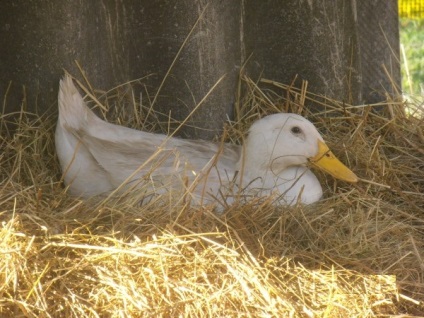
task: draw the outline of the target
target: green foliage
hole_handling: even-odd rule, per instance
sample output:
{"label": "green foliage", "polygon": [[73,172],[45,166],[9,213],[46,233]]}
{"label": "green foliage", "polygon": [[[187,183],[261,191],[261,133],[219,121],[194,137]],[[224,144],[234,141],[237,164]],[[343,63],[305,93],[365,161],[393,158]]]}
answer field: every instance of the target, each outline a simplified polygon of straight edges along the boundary
{"label": "green foliage", "polygon": [[402,59],[402,64],[401,68],[402,74],[402,85],[404,93],[414,95],[424,95],[424,20],[401,18],[400,21],[400,38],[402,53],[401,51]]}

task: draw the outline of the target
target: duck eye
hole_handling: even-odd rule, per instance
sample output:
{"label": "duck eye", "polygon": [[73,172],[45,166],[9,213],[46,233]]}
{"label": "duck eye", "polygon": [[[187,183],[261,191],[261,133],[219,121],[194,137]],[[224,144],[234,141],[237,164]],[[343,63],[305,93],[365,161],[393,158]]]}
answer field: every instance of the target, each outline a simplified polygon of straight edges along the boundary
{"label": "duck eye", "polygon": [[291,128],[291,132],[294,134],[296,134],[296,135],[301,133],[303,131],[299,128],[301,127],[295,126]]}

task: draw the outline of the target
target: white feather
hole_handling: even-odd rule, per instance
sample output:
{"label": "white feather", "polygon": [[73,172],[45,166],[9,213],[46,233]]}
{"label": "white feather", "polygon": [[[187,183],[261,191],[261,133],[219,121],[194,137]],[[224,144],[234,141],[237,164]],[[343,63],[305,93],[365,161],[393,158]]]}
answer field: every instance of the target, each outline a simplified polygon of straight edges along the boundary
{"label": "white feather", "polygon": [[[86,105],[70,76],[66,76],[60,81],[59,100],[59,116],[56,132],[56,148],[64,175],[64,181],[72,195],[87,197],[107,194],[125,184],[124,189],[144,180],[150,181],[152,189],[180,190],[187,182],[193,193],[194,203],[212,202],[214,197],[220,197],[222,193],[226,194],[233,181],[238,189],[244,189],[244,194],[255,196],[274,195],[278,203],[286,205],[295,204],[298,200],[306,204],[313,203],[322,197],[322,189],[315,175],[306,167],[307,159],[317,154],[317,140],[323,140],[315,127],[303,117],[293,114],[274,114],[259,120],[252,125],[244,147],[230,144],[219,144],[207,141],[180,139],[136,130],[108,123],[97,117]],[[300,127],[303,133],[300,137],[290,132],[293,125]],[[228,198],[229,204],[233,200]]]}

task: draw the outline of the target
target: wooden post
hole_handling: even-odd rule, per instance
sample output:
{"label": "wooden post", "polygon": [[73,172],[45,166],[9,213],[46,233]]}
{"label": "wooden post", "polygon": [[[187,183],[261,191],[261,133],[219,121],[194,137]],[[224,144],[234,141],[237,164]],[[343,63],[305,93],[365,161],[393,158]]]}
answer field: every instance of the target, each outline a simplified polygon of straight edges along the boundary
{"label": "wooden post", "polygon": [[[392,83],[400,86],[399,44],[396,0],[374,0],[359,2],[353,0],[291,1],[270,0],[266,1],[247,0],[235,1],[210,0],[206,1],[183,0],[179,1],[122,1],[112,0],[76,2],[68,1],[31,1],[17,0],[0,2],[0,95],[3,100],[10,80],[13,84],[7,96],[6,111],[11,112],[20,109],[23,96],[21,87],[25,86],[28,110],[50,110],[55,108],[58,82],[65,69],[78,76],[74,61],[78,59],[94,87],[107,90],[120,83],[151,74],[149,85],[159,91],[154,108],[179,120],[184,119],[218,81],[225,76],[193,116],[192,121],[179,133],[192,138],[212,138],[220,131],[227,117],[231,118],[240,68],[249,56],[246,70],[253,76],[262,74],[269,79],[289,84],[296,74],[309,81],[309,91],[356,104],[380,101],[384,99],[384,90],[393,94]],[[393,77],[388,81],[383,65]]]}

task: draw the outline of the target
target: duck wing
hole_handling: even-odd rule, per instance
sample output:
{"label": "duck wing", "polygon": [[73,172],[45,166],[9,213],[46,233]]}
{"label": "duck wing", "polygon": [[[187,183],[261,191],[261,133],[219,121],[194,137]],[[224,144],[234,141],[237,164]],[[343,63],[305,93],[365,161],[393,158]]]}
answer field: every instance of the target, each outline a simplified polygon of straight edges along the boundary
{"label": "duck wing", "polygon": [[[62,148],[62,153],[59,157],[65,172],[64,164],[69,166],[69,157],[74,157],[68,179],[72,182],[70,186],[74,193],[81,195],[89,188],[95,189],[86,193],[90,195],[109,192],[125,183],[130,185],[145,180],[154,182],[155,186],[168,187],[178,186],[176,182],[182,182],[196,183],[192,189],[199,195],[205,191],[217,193],[223,180],[228,180],[234,175],[241,153],[241,146],[226,144],[218,144],[210,142],[185,140],[136,130],[108,123],[97,117],[86,105],[69,76],[65,76],[60,85],[59,102],[59,121],[56,136],[58,151]],[[64,141],[72,140],[63,152]],[[101,181],[102,186],[96,186]]]}
{"label": "duck wing", "polygon": [[99,164],[108,174],[115,189],[122,184],[133,185],[145,181],[154,183],[155,188],[181,188],[182,185],[191,186],[191,190],[200,195],[205,191],[212,192],[216,195],[222,183],[227,183],[232,177],[237,169],[237,163],[241,153],[239,147],[230,145],[221,145],[204,141],[190,141],[148,133],[140,132],[139,138],[115,140],[107,140],[87,134],[81,134],[80,139]]}

